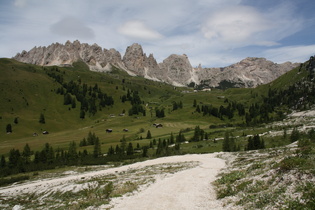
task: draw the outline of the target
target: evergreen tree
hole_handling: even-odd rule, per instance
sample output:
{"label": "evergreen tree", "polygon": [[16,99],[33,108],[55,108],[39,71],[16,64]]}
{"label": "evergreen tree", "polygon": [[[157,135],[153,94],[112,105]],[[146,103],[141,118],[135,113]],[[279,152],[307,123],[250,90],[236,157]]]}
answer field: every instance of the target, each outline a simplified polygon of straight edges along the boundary
{"label": "evergreen tree", "polygon": [[101,154],[101,146],[99,138],[97,137],[95,140],[94,145],[93,156],[96,158],[100,156]]}
{"label": "evergreen tree", "polygon": [[113,147],[111,145],[110,148],[108,150],[107,155],[110,156],[115,154],[115,151]]}
{"label": "evergreen tree", "polygon": [[7,124],[6,129],[7,134],[8,133],[12,133],[12,128],[11,124]]}
{"label": "evergreen tree", "polygon": [[205,133],[205,137],[203,137],[207,140],[209,140],[208,133]]}
{"label": "evergreen tree", "polygon": [[40,152],[38,151],[36,151],[34,155],[34,163],[36,164],[40,163]]}
{"label": "evergreen tree", "polygon": [[64,105],[68,105],[72,103],[72,98],[70,94],[68,93],[67,92],[64,96]]}
{"label": "evergreen tree", "polygon": [[251,150],[264,149],[265,147],[265,143],[263,139],[260,139],[260,137],[257,133],[256,135],[253,136],[255,137],[250,137],[249,136],[247,145],[246,150]]}
{"label": "evergreen tree", "polygon": [[74,97],[71,102],[71,104],[72,106],[70,107],[75,108],[76,108],[76,99]]}
{"label": "evergreen tree", "polygon": [[85,111],[81,109],[80,114],[80,118],[83,119],[85,118]]}
{"label": "evergreen tree", "polygon": [[196,107],[196,112],[200,113],[201,112],[200,107],[198,104]]}
{"label": "evergreen tree", "polygon": [[254,142],[252,137],[249,137],[248,140],[247,146],[246,150],[254,150]]}
{"label": "evergreen tree", "polygon": [[0,164],[0,168],[4,168],[6,165],[6,160],[4,155],[1,156]]}
{"label": "evergreen tree", "polygon": [[87,146],[87,142],[85,136],[82,141],[81,140],[79,146],[82,147]]}
{"label": "evergreen tree", "polygon": [[68,159],[71,161],[77,160],[77,155],[78,157],[77,151],[76,144],[73,140],[71,143],[70,141],[68,152]]}
{"label": "evergreen tree", "polygon": [[39,119],[39,123],[44,124],[45,124],[45,118],[43,113],[41,113]]}
{"label": "evergreen tree", "polygon": [[174,144],[175,143],[174,138],[173,132],[172,134],[171,132],[170,140],[170,144]]}
{"label": "evergreen tree", "polygon": [[115,154],[118,155],[122,153],[120,148],[119,145],[116,145],[115,150]]}
{"label": "evergreen tree", "polygon": [[173,101],[173,111],[177,110],[178,109],[178,105],[177,102]]}
{"label": "evergreen tree", "polygon": [[55,160],[55,154],[54,150],[52,146],[49,146],[49,148],[47,154],[47,162],[48,164],[52,164]]}
{"label": "evergreen tree", "polygon": [[121,143],[120,150],[120,154],[124,155],[125,154],[127,142],[126,143],[125,134],[121,140],[120,139]]}
{"label": "evergreen tree", "polygon": [[180,144],[178,143],[176,144],[175,145],[175,150],[178,151],[180,150]]}
{"label": "evergreen tree", "polygon": [[127,151],[127,155],[133,155],[134,153],[133,146],[131,142],[128,144]]}
{"label": "evergreen tree", "polygon": [[196,107],[197,106],[197,102],[195,98],[193,102],[193,107]]}
{"label": "evergreen tree", "polygon": [[260,137],[257,133],[257,135],[254,135],[253,140],[253,145],[254,149],[260,149],[260,145],[261,145],[260,141]]}
{"label": "evergreen tree", "polygon": [[182,101],[180,101],[178,107],[178,108],[182,109],[183,108],[183,104]]}
{"label": "evergreen tree", "polygon": [[28,144],[27,143],[24,147],[24,149],[22,153],[22,155],[24,163],[29,164],[31,162],[31,158],[30,160],[32,154],[31,150]]}
{"label": "evergreen tree", "polygon": [[151,139],[152,138],[150,130],[148,130],[147,133],[146,139]]}
{"label": "evergreen tree", "polygon": [[265,144],[264,139],[261,139],[260,145],[260,149],[265,149]]}
{"label": "evergreen tree", "polygon": [[142,157],[148,157],[148,147],[146,146],[144,146],[143,149]]}
{"label": "evergreen tree", "polygon": [[300,137],[300,133],[296,127],[292,130],[292,132],[290,138],[291,142],[293,142],[298,141]]}
{"label": "evergreen tree", "polygon": [[231,142],[230,133],[228,132],[226,132],[224,138],[222,146],[222,150],[225,152],[229,152],[233,151],[230,149],[234,146],[230,144],[232,143]]}
{"label": "evergreen tree", "polygon": [[9,153],[9,163],[8,163],[10,168],[15,168],[17,165],[21,157],[19,150],[11,149]]}
{"label": "evergreen tree", "polygon": [[179,143],[187,141],[186,140],[186,139],[183,133],[182,132],[181,130],[178,135],[176,137],[176,143]]}

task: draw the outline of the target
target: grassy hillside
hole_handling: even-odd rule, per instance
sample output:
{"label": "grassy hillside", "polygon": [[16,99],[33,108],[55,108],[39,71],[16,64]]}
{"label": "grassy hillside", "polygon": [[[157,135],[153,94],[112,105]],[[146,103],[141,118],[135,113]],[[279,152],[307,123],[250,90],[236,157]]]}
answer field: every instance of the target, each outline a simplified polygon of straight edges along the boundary
{"label": "grassy hillside", "polygon": [[[58,68],[59,72],[54,72],[63,76],[64,82],[79,81],[93,87],[96,83],[103,93],[114,98],[114,105],[99,109],[95,115],[87,114],[85,119],[80,119],[80,104],[77,100],[77,107],[72,109],[70,105],[63,105],[64,96],[56,93],[58,88],[63,87],[53,78],[47,74],[53,72],[55,67],[41,67],[22,63],[9,59],[0,59],[0,71],[1,75],[0,82],[0,114],[0,143],[0,154],[6,154],[12,147],[22,149],[27,142],[34,150],[41,149],[44,143],[48,142],[55,146],[67,147],[70,141],[79,141],[86,137],[89,131],[93,132],[100,137],[105,151],[109,144],[118,142],[125,135],[128,140],[132,140],[146,136],[147,129],[151,131],[153,137],[160,137],[178,132],[180,129],[193,128],[197,125],[207,128],[211,123],[222,123],[221,120],[209,117],[201,118],[199,114],[194,114],[193,100],[197,100],[200,103],[211,103],[217,106],[224,104],[222,99],[218,100],[217,96],[223,95],[221,91],[215,91],[211,93],[193,93],[192,89],[175,88],[167,84],[150,81],[139,77],[131,77],[121,70],[116,69],[110,73],[90,72],[83,63],[76,63],[74,67]],[[129,91],[138,91],[146,111],[146,116],[140,115],[128,116],[128,110],[132,107],[129,101],[122,103],[120,98]],[[159,119],[155,117],[155,107],[164,108],[166,117]],[[183,109],[172,111],[173,101],[183,103]],[[164,129],[157,129],[151,125],[156,122],[163,123]],[[6,130],[7,123],[12,125],[12,133],[7,135]],[[39,123],[40,114],[44,114],[45,124]],[[109,127],[115,131],[109,134],[104,131]],[[41,135],[44,130],[49,131],[49,135]],[[145,133],[139,133],[140,128],[144,129]],[[122,132],[125,127],[130,132]],[[182,93],[183,90],[189,91],[192,93]],[[125,116],[118,115],[125,112]],[[40,134],[34,137],[33,133]]]}
{"label": "grassy hillside", "polygon": [[[270,84],[253,89],[229,89],[224,91],[215,89],[210,92],[196,92],[188,88],[175,88],[167,84],[152,81],[139,77],[131,77],[121,70],[114,68],[112,72],[108,73],[95,72],[89,71],[87,66],[82,62],[75,63],[73,67],[42,67],[34,65],[20,63],[10,59],[0,59],[0,146],[0,154],[7,154],[11,148],[22,149],[27,142],[33,150],[40,150],[47,141],[53,146],[66,149],[71,141],[79,142],[91,132],[96,134],[100,139],[102,146],[102,151],[106,152],[110,146],[118,144],[124,136],[129,141],[143,145],[148,144],[150,140],[144,139],[149,129],[153,138],[169,138],[171,133],[176,134],[181,130],[186,130],[185,135],[188,140],[193,134],[193,129],[197,126],[209,133],[211,139],[222,137],[224,132],[228,129],[225,125],[232,125],[235,132],[243,133],[243,131],[235,130],[235,125],[245,125],[245,115],[239,115],[235,109],[232,117],[223,116],[219,117],[195,111],[198,105],[201,110],[205,106],[217,108],[219,110],[221,106],[228,108],[229,104],[242,104],[247,113],[252,103],[261,103],[263,96],[267,95],[269,87],[278,88],[283,87],[293,81],[291,78],[298,80],[305,75],[296,69],[292,71]],[[87,111],[84,119],[80,119],[80,108],[81,104],[77,99],[75,109],[71,105],[64,105],[64,95],[56,93],[66,84],[71,82],[82,88],[84,83],[89,88],[94,88],[96,84],[101,92],[113,98],[114,104],[109,106],[100,107],[96,99],[96,113],[92,114]],[[139,92],[141,103],[145,110],[145,116],[141,113],[137,115],[128,116],[128,112],[132,106],[130,101],[122,102],[122,98],[129,93]],[[166,116],[162,118],[156,117],[156,109],[164,110]],[[181,109],[173,110],[174,102],[183,104]],[[9,123],[12,127],[12,133],[7,135],[6,128]],[[152,123],[162,123],[164,128],[155,128]],[[45,118],[45,124],[39,123],[41,113]],[[49,135],[42,135],[43,130],[48,130]],[[106,129],[113,129],[113,133],[106,133]],[[56,76],[62,77],[62,81],[56,79]],[[208,145],[209,152],[214,148]],[[33,132],[40,135],[33,137]],[[92,147],[85,147],[91,151]],[[129,129],[128,133],[122,130]],[[124,117],[119,115],[125,113]],[[95,93],[92,89],[91,94]],[[76,97],[70,94],[72,98]],[[219,150],[218,146],[214,147]]]}

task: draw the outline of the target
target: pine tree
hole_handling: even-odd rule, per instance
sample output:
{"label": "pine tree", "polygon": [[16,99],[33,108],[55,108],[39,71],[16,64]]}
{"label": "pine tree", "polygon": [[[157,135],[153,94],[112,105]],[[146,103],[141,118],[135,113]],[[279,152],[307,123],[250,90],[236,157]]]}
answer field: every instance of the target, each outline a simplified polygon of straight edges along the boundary
{"label": "pine tree", "polygon": [[222,146],[222,150],[225,152],[229,152],[231,151],[230,148],[230,136],[228,132],[226,132],[225,135]]}
{"label": "pine tree", "polygon": [[12,168],[16,167],[21,157],[19,150],[11,149],[9,153],[9,167]]}
{"label": "pine tree", "polygon": [[133,146],[131,142],[128,144],[127,151],[127,155],[133,155],[134,153]]}
{"label": "pine tree", "polygon": [[260,149],[260,144],[261,146],[260,139],[260,138],[258,134],[256,136],[255,134],[253,138],[253,142],[254,146],[253,144],[254,148],[252,149]]}
{"label": "pine tree", "polygon": [[6,160],[4,155],[1,156],[0,164],[0,168],[4,168],[6,165]]}
{"label": "pine tree", "polygon": [[28,144],[27,143],[24,147],[24,149],[22,155],[23,159],[26,164],[28,164],[32,161],[30,159],[32,154],[31,150]]}
{"label": "pine tree", "polygon": [[152,138],[150,130],[148,130],[147,133],[146,139],[151,139]]}
{"label": "pine tree", "polygon": [[126,143],[125,134],[121,140],[120,152],[121,154],[125,154],[127,142]]}
{"label": "pine tree", "polygon": [[208,134],[209,133],[205,133],[205,137],[204,137],[207,141],[209,139]]}
{"label": "pine tree", "polygon": [[147,155],[148,151],[148,147],[146,146],[144,146],[143,149],[142,157],[148,157],[148,153]]}
{"label": "pine tree", "polygon": [[110,148],[108,150],[107,155],[110,156],[115,154],[115,151],[113,147],[111,145]]}
{"label": "pine tree", "polygon": [[76,99],[74,97],[71,102],[71,106],[72,108],[76,108]]}
{"label": "pine tree", "polygon": [[101,146],[99,138],[97,137],[95,140],[94,145],[93,156],[96,158],[100,156],[101,154]]}
{"label": "pine tree", "polygon": [[45,124],[45,118],[43,113],[41,113],[39,119],[39,123],[44,124]]}
{"label": "pine tree", "polygon": [[73,140],[71,143],[70,141],[68,152],[68,159],[72,161],[76,160],[77,158],[77,151],[76,144]]}
{"label": "pine tree", "polygon": [[7,124],[6,129],[7,134],[8,133],[12,133],[12,128],[11,124]]}
{"label": "pine tree", "polygon": [[196,112],[200,113],[201,112],[200,107],[198,104],[196,107]]}
{"label": "pine tree", "polygon": [[81,109],[80,114],[80,118],[83,119],[85,118],[85,111]]}
{"label": "pine tree", "polygon": [[295,127],[292,131],[290,138],[291,142],[294,142],[299,140],[300,136],[300,134],[297,128]]}
{"label": "pine tree", "polygon": [[171,133],[170,140],[170,144],[174,144],[175,142],[174,141],[174,137],[173,133]]}

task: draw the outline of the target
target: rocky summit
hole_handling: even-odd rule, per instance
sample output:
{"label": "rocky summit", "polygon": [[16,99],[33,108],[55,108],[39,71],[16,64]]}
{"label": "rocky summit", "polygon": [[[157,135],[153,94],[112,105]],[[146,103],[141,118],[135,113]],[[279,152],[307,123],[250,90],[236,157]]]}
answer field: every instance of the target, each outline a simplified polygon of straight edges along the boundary
{"label": "rocky summit", "polygon": [[175,86],[186,86],[190,84],[197,85],[202,88],[208,88],[215,87],[219,88],[238,87],[253,87],[270,82],[290,70],[298,66],[300,64],[288,62],[281,64],[277,64],[262,58],[247,58],[235,64],[222,68],[201,68],[201,66],[193,68],[190,63],[187,55],[178,55],[172,54],[161,63],[157,63],[152,53],[148,56],[144,53],[141,45],[135,44],[128,46],[123,57],[116,49],[103,49],[96,44],[90,45],[85,43],[81,43],[77,40],[73,42],[67,41],[64,45],[59,43],[52,44],[47,47],[35,47],[29,51],[24,51],[18,54],[13,58],[21,62],[45,66],[50,66],[54,65],[61,66],[71,66],[74,62],[81,61],[85,62],[92,71],[111,71],[113,65],[114,66],[124,70],[129,74],[133,76],[141,76],[151,80],[169,83]]}

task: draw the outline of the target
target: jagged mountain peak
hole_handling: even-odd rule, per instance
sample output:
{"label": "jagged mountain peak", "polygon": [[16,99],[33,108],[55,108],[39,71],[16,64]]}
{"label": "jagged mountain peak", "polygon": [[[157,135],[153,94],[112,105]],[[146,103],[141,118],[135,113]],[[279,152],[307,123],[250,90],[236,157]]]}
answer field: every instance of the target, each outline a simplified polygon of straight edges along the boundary
{"label": "jagged mountain peak", "polygon": [[235,64],[222,68],[203,68],[200,66],[197,68],[193,68],[190,63],[188,56],[186,54],[180,55],[172,54],[165,59],[160,63],[157,62],[152,53],[148,56],[144,53],[141,45],[137,43],[128,46],[125,53],[122,58],[120,53],[114,49],[104,49],[95,43],[91,45],[76,40],[72,42],[68,40],[63,45],[57,42],[45,47],[35,47],[29,51],[24,50],[13,58],[22,62],[45,66],[58,65],[71,65],[77,61],[84,61],[92,71],[110,71],[112,66],[116,66],[123,69],[131,75],[143,76],[148,79],[165,82],[178,86],[185,86],[192,82],[196,84],[202,84],[208,87],[220,87],[222,82],[228,83],[233,87],[255,87],[258,85],[270,82],[298,65],[287,62],[283,64],[276,64],[264,58],[248,57]]}

